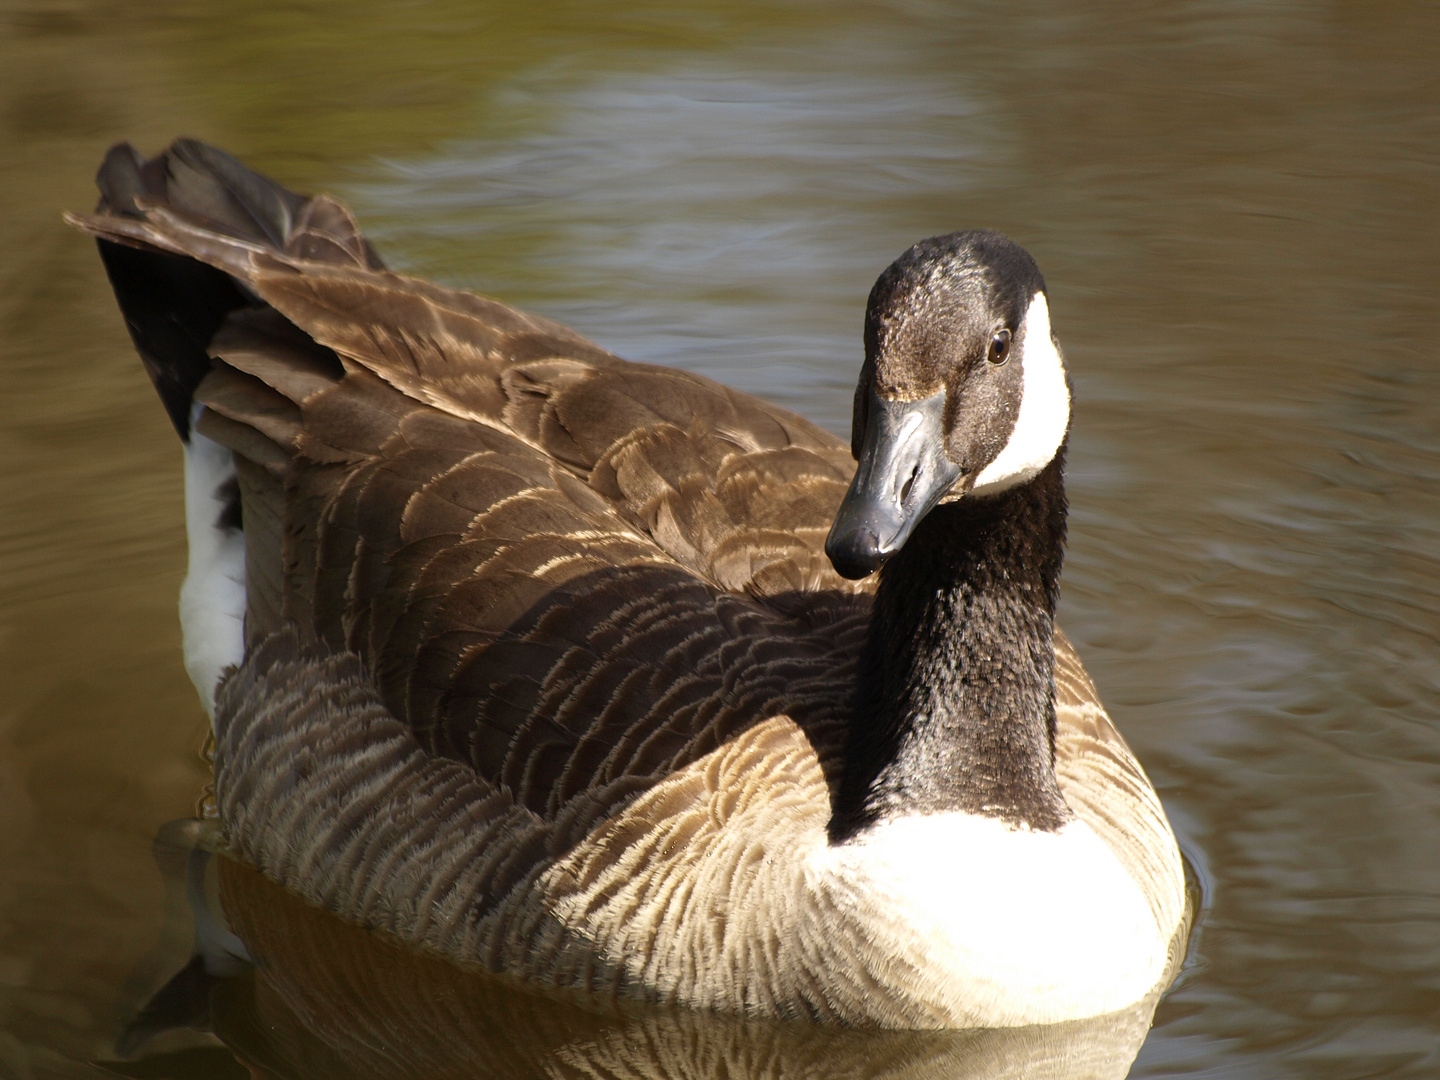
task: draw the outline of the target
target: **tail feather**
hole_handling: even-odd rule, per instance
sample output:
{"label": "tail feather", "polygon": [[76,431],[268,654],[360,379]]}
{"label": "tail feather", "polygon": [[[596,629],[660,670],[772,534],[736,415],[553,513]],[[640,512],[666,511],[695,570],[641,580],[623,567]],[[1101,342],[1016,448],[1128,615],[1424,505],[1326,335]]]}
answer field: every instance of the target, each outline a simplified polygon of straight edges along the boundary
{"label": "tail feather", "polygon": [[186,449],[186,513],[191,565],[180,597],[187,666],[207,712],[213,708],[214,687],[226,668],[243,659],[243,635],[274,630],[282,618],[283,479],[300,439],[300,407],[308,397],[335,384],[345,374],[340,359],[261,300],[247,282],[255,259],[269,257],[369,270],[383,267],[346,208],[328,195],[311,198],[291,192],[204,143],[183,139],[148,161],[126,143],[110,149],[96,177],[102,195],[95,214],[70,219],[93,233],[135,346]]}
{"label": "tail feather", "polygon": [[163,191],[153,193],[152,200],[186,216],[193,216],[228,234],[282,249],[297,216],[309,200],[250,170],[224,152],[190,139],[178,139],[162,158],[165,165]]}
{"label": "tail feather", "polygon": [[157,158],[147,162],[129,143],[120,143],[110,148],[98,171],[96,181],[101,194],[97,212],[108,212],[140,217],[138,200],[150,198],[150,191],[161,181],[158,172],[163,159]]}
{"label": "tail feather", "polygon": [[294,222],[308,200],[249,169],[225,153],[191,139],[179,139],[163,154],[146,162],[129,144],[117,144],[107,155],[96,178],[103,197],[97,211],[143,218],[151,207],[163,207],[208,228],[238,238],[282,249]]}
{"label": "tail feather", "polygon": [[147,161],[127,143],[111,148],[96,177],[102,195],[95,215],[72,219],[97,235],[101,254],[132,337],[178,433],[188,441],[192,394],[211,368],[211,342],[229,314],[247,308],[267,309],[242,282],[224,271],[257,250],[310,260],[373,269],[383,266],[345,206],[328,196],[306,198],[243,166],[228,154],[191,139],[180,139],[164,153]]}

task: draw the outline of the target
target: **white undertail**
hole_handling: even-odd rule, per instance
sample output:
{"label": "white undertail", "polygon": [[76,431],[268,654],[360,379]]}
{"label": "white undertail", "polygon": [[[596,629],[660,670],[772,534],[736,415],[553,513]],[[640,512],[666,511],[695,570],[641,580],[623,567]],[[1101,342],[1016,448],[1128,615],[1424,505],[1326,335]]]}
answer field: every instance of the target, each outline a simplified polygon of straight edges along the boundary
{"label": "white undertail", "polygon": [[188,572],[179,599],[185,666],[206,711],[213,721],[216,686],[224,670],[243,661],[246,600],[245,544],[242,530],[223,523],[236,474],[232,452],[193,430],[203,407],[197,403],[192,409],[191,434],[185,448],[185,506],[188,547]]}

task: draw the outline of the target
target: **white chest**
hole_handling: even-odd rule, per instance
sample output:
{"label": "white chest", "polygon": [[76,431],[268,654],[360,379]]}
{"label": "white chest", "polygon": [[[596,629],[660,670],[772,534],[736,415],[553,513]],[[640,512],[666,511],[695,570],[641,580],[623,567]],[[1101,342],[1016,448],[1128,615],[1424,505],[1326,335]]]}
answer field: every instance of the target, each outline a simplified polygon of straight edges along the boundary
{"label": "white chest", "polygon": [[868,975],[950,1026],[1004,1026],[1058,1022],[1115,1011],[1143,998],[1164,974],[1171,928],[1159,928],[1137,884],[1087,825],[1076,820],[1055,834],[1016,830],[992,819],[957,813],[902,819],[881,824],[849,844],[815,852],[809,870],[812,888],[869,942]]}

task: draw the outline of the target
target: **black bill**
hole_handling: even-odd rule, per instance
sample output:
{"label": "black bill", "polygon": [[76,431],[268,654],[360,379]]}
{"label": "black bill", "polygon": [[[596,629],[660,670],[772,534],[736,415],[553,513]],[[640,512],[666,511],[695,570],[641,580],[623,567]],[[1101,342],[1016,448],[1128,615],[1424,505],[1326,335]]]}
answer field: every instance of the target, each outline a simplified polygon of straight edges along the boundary
{"label": "black bill", "polygon": [[826,541],[825,551],[838,573],[851,580],[866,577],[899,551],[920,521],[952,487],[964,471],[945,456],[944,417],[945,391],[912,402],[886,401],[871,390],[864,439],[856,473]]}

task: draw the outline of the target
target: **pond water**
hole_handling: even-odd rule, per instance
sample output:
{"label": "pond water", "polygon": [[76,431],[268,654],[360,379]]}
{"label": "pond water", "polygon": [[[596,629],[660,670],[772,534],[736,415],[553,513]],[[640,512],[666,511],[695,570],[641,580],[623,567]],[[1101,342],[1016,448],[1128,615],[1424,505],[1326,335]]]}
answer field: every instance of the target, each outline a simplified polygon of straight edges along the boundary
{"label": "pond water", "polygon": [[[175,603],[184,557],[177,446],[121,327],[91,243],[60,225],[59,212],[93,204],[92,173],[107,145],[124,137],[151,153],[182,132],[206,138],[301,190],[328,189],[351,203],[389,263],[559,318],[622,356],[698,370],[846,431],[865,294],[878,271],[916,238],[981,224],[1009,232],[1040,261],[1077,392],[1070,460],[1071,534],[1061,616],[1120,726],[1153,778],[1205,890],[1188,969],[1157,1011],[1130,1075],[1322,1078],[1440,1076],[1440,271],[1440,6],[1414,3],[715,3],[280,3],[208,6],[158,0],[13,0],[0,13],[0,712],[0,1077],[201,1076],[253,1076],[372,1075],[365,1064],[245,1058],[245,1039],[173,1033],[138,1061],[116,1066],[115,1040],[140,1005],[185,959],[150,845],[164,822],[193,815],[206,778],[202,713],[181,667]],[[722,1056],[647,1066],[653,1075],[800,1074],[819,1044],[775,1051],[769,1034],[726,1030]],[[570,1043],[565,1075],[635,1075],[600,1052],[615,1042],[694,1046],[689,1021],[644,1020]],[[962,1073],[952,1054],[907,1046],[858,1050],[856,1075]],[[1124,1075],[1126,1055],[1099,1066],[1046,1048],[1055,1075]],[[965,1067],[1005,1075],[1007,1046],[976,1043]],[[255,985],[238,1015],[277,1024]],[[498,1058],[476,1063],[477,1074],[505,1075]]]}

